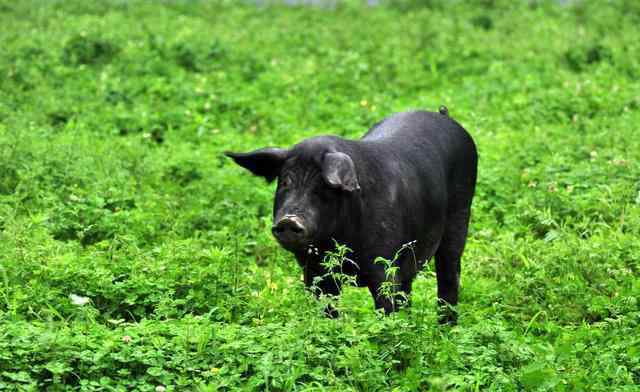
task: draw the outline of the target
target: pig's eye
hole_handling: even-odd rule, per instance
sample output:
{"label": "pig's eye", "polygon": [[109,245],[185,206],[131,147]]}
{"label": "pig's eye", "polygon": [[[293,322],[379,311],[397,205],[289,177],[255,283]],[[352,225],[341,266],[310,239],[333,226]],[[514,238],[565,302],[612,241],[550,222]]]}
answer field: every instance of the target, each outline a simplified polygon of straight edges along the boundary
{"label": "pig's eye", "polygon": [[280,180],[280,187],[285,188],[289,187],[291,183],[291,182],[290,178],[286,177],[285,177]]}

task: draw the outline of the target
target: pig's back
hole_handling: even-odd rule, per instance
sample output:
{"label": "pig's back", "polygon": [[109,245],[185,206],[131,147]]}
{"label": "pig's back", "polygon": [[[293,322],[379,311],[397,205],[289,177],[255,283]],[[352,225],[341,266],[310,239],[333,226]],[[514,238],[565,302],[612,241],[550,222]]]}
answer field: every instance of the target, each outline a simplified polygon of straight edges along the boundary
{"label": "pig's back", "polygon": [[[430,200],[446,198],[450,208],[456,208],[461,205],[468,205],[474,192],[477,168],[477,154],[475,145],[471,137],[463,127],[445,114],[434,112],[414,111],[396,114],[373,126],[362,139],[364,143],[377,145],[378,156],[384,157],[380,167],[392,168],[388,174],[388,178],[411,178],[412,188]],[[410,191],[409,187],[404,187],[406,192]]]}
{"label": "pig's back", "polygon": [[430,160],[438,158],[445,167],[456,166],[465,161],[471,166],[475,166],[477,158],[475,144],[465,129],[447,115],[436,112],[417,111],[394,114],[375,125],[362,137],[363,141],[383,144],[396,153],[407,157],[428,156]]}

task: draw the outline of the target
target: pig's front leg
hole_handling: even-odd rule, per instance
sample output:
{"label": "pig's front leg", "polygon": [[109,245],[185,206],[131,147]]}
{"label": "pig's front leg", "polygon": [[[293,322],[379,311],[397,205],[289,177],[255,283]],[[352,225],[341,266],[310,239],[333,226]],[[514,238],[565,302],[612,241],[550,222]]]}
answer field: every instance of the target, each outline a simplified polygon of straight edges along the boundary
{"label": "pig's front leg", "polygon": [[[330,295],[336,297],[340,295],[341,289],[340,281],[331,276],[324,267],[317,265],[312,264],[303,265],[303,271],[305,287],[314,293],[317,298],[323,295]],[[339,316],[339,312],[329,303],[325,309],[325,314],[330,318],[335,318]]]}

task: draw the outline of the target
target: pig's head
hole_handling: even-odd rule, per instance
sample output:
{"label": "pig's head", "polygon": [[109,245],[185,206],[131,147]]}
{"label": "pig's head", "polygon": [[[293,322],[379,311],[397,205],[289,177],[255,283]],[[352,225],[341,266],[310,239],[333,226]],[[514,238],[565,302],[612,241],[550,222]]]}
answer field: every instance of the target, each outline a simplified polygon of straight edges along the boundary
{"label": "pig's head", "polygon": [[321,137],[306,140],[290,149],[272,148],[264,148],[246,153],[225,153],[239,165],[270,182],[278,180],[274,203],[272,232],[280,244],[286,249],[296,253],[305,251],[309,247],[330,241],[341,227],[349,201],[360,188],[354,163],[352,159],[347,153],[339,151],[328,137]]}

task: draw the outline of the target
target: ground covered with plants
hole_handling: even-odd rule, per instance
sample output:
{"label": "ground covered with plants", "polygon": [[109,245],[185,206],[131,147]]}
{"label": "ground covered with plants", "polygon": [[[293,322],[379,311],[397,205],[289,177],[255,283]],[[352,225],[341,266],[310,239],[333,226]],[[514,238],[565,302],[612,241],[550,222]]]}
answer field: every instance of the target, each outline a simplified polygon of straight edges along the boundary
{"label": "ground covered with plants", "polygon": [[[637,391],[640,383],[640,45],[640,4],[635,1],[486,1],[466,2],[398,0],[369,8],[354,0],[331,7],[264,7],[232,1],[73,1],[0,1],[0,390],[167,391],[177,390],[368,391],[459,390]],[[375,313],[368,291],[350,288],[338,304],[342,315],[337,321],[324,318],[321,305],[305,292],[293,257],[279,248],[270,233],[273,186],[251,176],[222,156],[224,150],[247,150],[268,145],[288,146],[309,135],[329,134],[358,138],[369,126],[392,113],[416,108],[435,110],[443,103],[475,138],[480,154],[479,180],[463,268],[459,325],[450,328],[437,325],[434,267],[429,264],[414,285],[413,308],[385,318]]]}

